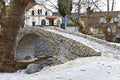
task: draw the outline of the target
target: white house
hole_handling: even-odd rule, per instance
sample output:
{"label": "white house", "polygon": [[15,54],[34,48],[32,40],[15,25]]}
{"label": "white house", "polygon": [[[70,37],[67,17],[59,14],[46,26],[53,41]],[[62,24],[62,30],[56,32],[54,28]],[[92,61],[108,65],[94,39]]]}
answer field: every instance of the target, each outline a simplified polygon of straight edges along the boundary
{"label": "white house", "polygon": [[58,25],[62,23],[62,17],[57,15],[54,15],[52,11],[46,8],[43,4],[33,3],[29,3],[27,7],[26,6],[25,17],[25,26],[38,26],[42,27],[47,26],[60,26]]}

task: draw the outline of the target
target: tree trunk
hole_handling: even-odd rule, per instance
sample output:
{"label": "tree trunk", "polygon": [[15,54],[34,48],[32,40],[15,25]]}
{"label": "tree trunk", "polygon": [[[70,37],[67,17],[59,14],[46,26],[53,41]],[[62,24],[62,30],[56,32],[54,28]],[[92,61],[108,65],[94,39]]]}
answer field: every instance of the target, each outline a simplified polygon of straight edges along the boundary
{"label": "tree trunk", "polygon": [[105,38],[106,41],[110,41],[111,42],[114,36],[115,35],[111,32],[113,31],[108,31],[108,28],[110,28],[109,24],[110,26],[110,20],[112,19],[107,20],[109,21],[106,20],[107,22],[104,28],[104,32]]}
{"label": "tree trunk", "polygon": [[111,42],[114,36],[115,35],[111,32],[108,32],[108,27],[105,27],[104,30],[105,40]]}
{"label": "tree trunk", "polygon": [[11,2],[5,18],[4,19],[2,26],[1,24],[0,39],[0,72],[12,72],[16,71],[16,61],[15,57],[16,51],[16,43],[18,31],[20,27],[20,26],[23,16],[25,8],[28,3],[29,0],[11,0]]}
{"label": "tree trunk", "polygon": [[65,29],[66,31],[67,23],[67,16],[68,15],[64,16],[65,22]]}

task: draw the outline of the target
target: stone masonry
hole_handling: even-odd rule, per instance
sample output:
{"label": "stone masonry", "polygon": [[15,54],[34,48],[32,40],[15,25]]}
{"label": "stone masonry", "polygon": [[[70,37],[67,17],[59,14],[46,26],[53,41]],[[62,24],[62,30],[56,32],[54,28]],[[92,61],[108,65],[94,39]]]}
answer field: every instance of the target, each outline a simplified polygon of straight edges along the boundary
{"label": "stone masonry", "polygon": [[17,59],[20,60],[26,59],[33,58],[37,55],[51,55],[55,58],[63,63],[64,62],[69,61],[67,60],[72,60],[78,57],[94,56],[98,56],[102,54],[101,53],[83,44],[67,38],[57,34],[47,31],[42,28],[37,28],[28,27],[21,29],[18,36],[17,54],[16,55]]}

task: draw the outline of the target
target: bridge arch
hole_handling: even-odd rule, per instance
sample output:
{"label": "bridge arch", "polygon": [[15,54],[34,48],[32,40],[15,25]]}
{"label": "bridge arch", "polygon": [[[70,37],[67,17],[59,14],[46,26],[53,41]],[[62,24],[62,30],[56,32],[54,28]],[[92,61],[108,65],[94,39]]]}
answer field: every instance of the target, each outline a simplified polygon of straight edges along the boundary
{"label": "bridge arch", "polygon": [[16,56],[17,60],[26,60],[34,58],[36,56],[47,55],[51,55],[56,52],[55,51],[54,49],[53,51],[53,47],[55,49],[53,44],[55,44],[49,40],[51,39],[47,39],[49,38],[42,33],[38,32],[35,30],[27,30],[29,31],[25,30],[23,31],[22,31],[20,35],[18,37],[17,49],[17,53]]}
{"label": "bridge arch", "polygon": [[[41,55],[41,51],[43,55],[44,54],[50,54],[54,58],[58,60],[58,62],[61,61],[61,62],[65,62],[69,60],[72,60],[79,56],[81,57],[97,55],[97,56],[102,54],[101,53],[93,49],[92,48],[85,45],[76,41],[65,37],[60,35],[53,32],[47,31],[46,27],[45,29],[41,28],[33,27],[35,28],[31,27],[26,27],[22,29],[19,32],[17,40],[18,44],[17,42],[17,49],[16,58],[21,60],[24,59],[33,57],[37,55]],[[33,46],[31,48],[31,45],[35,45]],[[43,47],[40,46],[43,45]],[[25,50],[27,49],[28,47],[28,50]],[[27,54],[29,53],[30,55]],[[20,55],[23,54],[22,56]],[[26,49],[24,49],[25,47]],[[49,31],[49,28],[48,29]],[[28,45],[25,45],[26,44]],[[39,49],[36,49],[37,48]],[[48,52],[45,52],[46,51]]]}

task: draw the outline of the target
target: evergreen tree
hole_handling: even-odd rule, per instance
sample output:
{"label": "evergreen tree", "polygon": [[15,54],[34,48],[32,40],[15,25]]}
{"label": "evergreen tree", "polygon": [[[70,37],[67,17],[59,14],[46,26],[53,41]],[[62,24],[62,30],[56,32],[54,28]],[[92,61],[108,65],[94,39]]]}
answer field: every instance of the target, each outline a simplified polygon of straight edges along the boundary
{"label": "evergreen tree", "polygon": [[60,14],[64,17],[66,15],[71,13],[72,9],[72,0],[58,0],[58,10]]}

